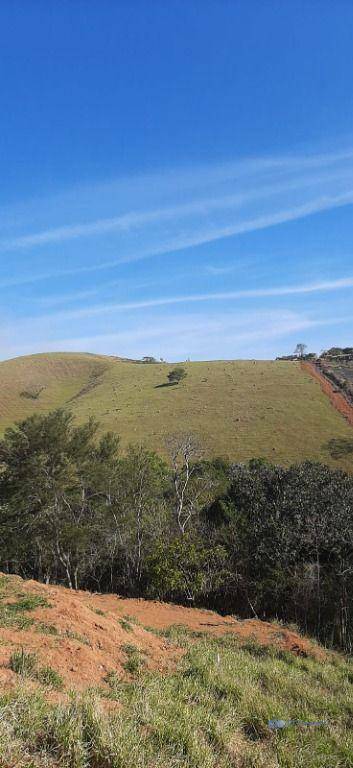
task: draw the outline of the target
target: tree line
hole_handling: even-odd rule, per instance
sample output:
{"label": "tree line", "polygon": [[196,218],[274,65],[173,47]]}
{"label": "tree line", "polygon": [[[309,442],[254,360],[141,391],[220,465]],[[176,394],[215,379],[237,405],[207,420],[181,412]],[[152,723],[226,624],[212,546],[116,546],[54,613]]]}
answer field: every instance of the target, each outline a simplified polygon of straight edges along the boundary
{"label": "tree line", "polygon": [[286,469],[257,458],[246,464],[232,464],[221,459],[203,460],[200,448],[191,436],[173,436],[167,443],[168,461],[139,445],[121,453],[118,436],[108,433],[99,437],[99,426],[93,419],[78,427],[69,413],[59,410],[43,416],[33,416],[7,430],[0,444],[0,570],[49,583],[62,583],[73,589],[85,588],[214,608],[224,613],[294,622],[326,643],[351,651],[353,646],[353,476],[310,461]]}

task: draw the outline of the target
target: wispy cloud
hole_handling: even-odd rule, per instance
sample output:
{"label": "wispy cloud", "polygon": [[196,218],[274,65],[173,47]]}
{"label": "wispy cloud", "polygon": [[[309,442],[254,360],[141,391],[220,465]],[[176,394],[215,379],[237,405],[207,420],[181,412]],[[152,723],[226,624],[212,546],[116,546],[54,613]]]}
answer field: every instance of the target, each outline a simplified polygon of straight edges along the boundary
{"label": "wispy cloud", "polygon": [[63,190],[52,196],[37,197],[15,204],[0,207],[0,229],[7,230],[14,229],[39,218],[41,213],[47,216],[53,215],[59,211],[76,209],[89,210],[99,207],[100,200],[105,207],[110,200],[113,204],[146,199],[146,191],[149,200],[157,195],[162,200],[173,198],[180,189],[186,194],[192,194],[196,191],[213,189],[219,185],[240,183],[241,188],[248,179],[260,184],[272,177],[290,178],[294,175],[320,171],[332,168],[346,170],[353,159],[353,148],[349,147],[338,151],[315,153],[311,151],[304,153],[293,152],[285,155],[252,156],[223,162],[188,166],[159,170],[146,174],[124,176],[104,182],[89,184],[75,184],[71,189]]}
{"label": "wispy cloud", "polygon": [[[168,357],[168,331],[173,338],[171,357],[177,358],[183,351],[197,357],[217,355],[221,339],[225,351],[233,349],[232,355],[253,339],[252,354],[259,350],[259,340],[317,327],[327,319],[311,317],[304,296],[340,292],[341,299],[353,286],[349,258],[344,256],[339,265],[326,261],[324,273],[334,279],[305,279],[306,275],[324,274],[310,259],[313,238],[304,243],[307,264],[301,255],[302,272],[293,269],[300,258],[292,243],[285,244],[285,225],[353,204],[353,149],[344,152],[255,158],[202,167],[167,171],[85,188],[77,188],[45,201],[33,201],[17,212],[0,210],[0,286],[4,289],[2,347],[5,351],[4,332],[8,338],[8,350],[25,351],[27,338],[31,349],[83,348],[134,356],[146,345]],[[263,250],[260,236],[256,237],[257,258],[248,255],[253,242],[245,235],[283,226],[276,239],[268,232]],[[340,242],[341,253],[350,254],[351,239]],[[259,309],[285,306],[288,311],[259,313]],[[218,276],[219,291],[210,290],[210,276]],[[294,274],[302,274],[302,283],[294,284]],[[309,221],[300,234],[312,233]],[[325,302],[314,302],[326,313]],[[98,283],[98,271],[108,272]],[[256,287],[251,288],[250,273]],[[274,241],[273,252],[267,245]],[[145,259],[151,262],[134,264]]]}
{"label": "wispy cloud", "polygon": [[254,289],[179,295],[175,296],[164,296],[155,298],[124,302],[104,303],[97,305],[90,305],[70,310],[63,310],[47,316],[41,317],[41,322],[48,320],[57,322],[61,320],[72,320],[122,312],[134,311],[183,304],[222,302],[248,299],[271,298],[330,292],[353,288],[353,277],[346,277],[334,280],[322,281],[290,286],[277,286]]}
{"label": "wispy cloud", "polygon": [[166,239],[163,235],[161,244],[121,256],[119,258],[70,268],[62,271],[47,272],[36,275],[19,276],[13,279],[0,281],[2,287],[46,280],[52,277],[89,273],[109,269],[122,264],[156,256],[161,256],[179,252],[189,248],[207,244],[224,239],[247,233],[258,231],[305,218],[321,212],[353,204],[353,188],[346,193],[334,196],[323,196],[304,204],[282,209],[276,212],[250,218],[240,219],[236,223],[221,227],[212,226],[206,229],[193,231],[189,236],[181,234],[171,239]]}
{"label": "wispy cloud", "polygon": [[40,295],[35,301],[43,307],[79,303],[95,296],[101,295],[107,292],[113,295],[116,291],[137,290],[154,287],[166,281],[154,279],[152,280],[136,281],[134,278],[126,279],[113,280],[95,285],[95,287],[88,290],[79,290],[69,293],[61,293]]}
{"label": "wispy cloud", "polygon": [[[218,211],[230,211],[262,198],[325,184],[352,180],[352,174],[346,169],[338,169],[334,174],[301,176],[271,183],[256,185],[248,190],[244,190],[236,194],[230,194],[217,197],[201,197],[185,203],[150,210],[132,211],[114,217],[104,218],[93,221],[60,226],[0,241],[0,250],[7,251],[26,249],[41,246],[116,232],[125,232],[155,223],[160,224],[170,221],[183,219],[195,216],[206,216]],[[343,204],[346,196],[329,197],[325,203],[328,207]],[[313,209],[320,204],[319,200],[311,203]]]}
{"label": "wispy cloud", "polygon": [[222,275],[226,275],[232,273],[234,270],[234,266],[233,264],[229,265],[216,265],[208,264],[210,265],[206,265],[205,270],[208,274],[216,276]]}
{"label": "wispy cloud", "polygon": [[[108,250],[117,253],[113,258],[79,258],[80,251],[67,251],[71,256],[64,261],[71,266],[64,269],[37,269],[25,274],[25,261],[15,279],[5,274],[0,282],[3,286],[45,280],[58,275],[70,275],[112,268],[126,262],[163,255],[298,220],[326,210],[353,204],[353,149],[343,152],[302,156],[252,158],[216,166],[169,172],[119,182],[94,189],[89,193],[84,189],[47,201],[30,205],[33,221],[29,231],[21,232],[21,217],[8,214],[14,234],[0,240],[0,252],[10,252],[19,257],[26,252],[46,252],[46,264],[57,260],[56,245],[68,249],[79,241],[110,244]],[[0,226],[6,230],[6,213],[0,219]],[[47,226],[35,227],[41,221],[45,221]],[[97,217],[98,211],[106,214]]]}

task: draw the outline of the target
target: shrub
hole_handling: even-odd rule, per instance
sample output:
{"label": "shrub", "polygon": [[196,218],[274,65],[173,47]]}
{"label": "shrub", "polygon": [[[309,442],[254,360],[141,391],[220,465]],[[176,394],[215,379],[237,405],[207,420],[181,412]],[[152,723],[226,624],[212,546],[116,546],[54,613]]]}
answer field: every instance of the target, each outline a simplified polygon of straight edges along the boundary
{"label": "shrub", "polygon": [[169,372],[167,377],[170,384],[177,384],[181,381],[186,378],[187,374],[187,373],[184,368],[177,366]]}

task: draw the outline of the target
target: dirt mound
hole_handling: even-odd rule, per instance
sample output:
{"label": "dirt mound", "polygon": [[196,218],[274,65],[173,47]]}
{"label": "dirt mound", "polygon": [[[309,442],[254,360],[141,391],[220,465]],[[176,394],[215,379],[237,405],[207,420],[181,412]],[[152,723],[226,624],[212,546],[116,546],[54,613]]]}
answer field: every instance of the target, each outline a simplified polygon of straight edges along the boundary
{"label": "dirt mound", "polygon": [[82,691],[91,686],[104,686],[108,677],[113,673],[120,679],[127,678],[142,664],[144,668],[171,671],[184,651],[162,633],[173,625],[181,625],[194,632],[204,632],[213,635],[233,634],[245,641],[254,640],[262,644],[275,646],[301,655],[325,658],[325,652],[309,640],[282,626],[253,619],[240,621],[230,616],[222,617],[214,612],[143,600],[125,599],[112,595],[102,595],[81,591],[75,592],[59,586],[48,586],[32,581],[24,581],[20,577],[1,575],[0,627],[0,681],[4,686],[18,683],[18,675],[11,667],[13,654],[35,654],[39,671],[52,670],[62,678],[64,689],[74,688]]}

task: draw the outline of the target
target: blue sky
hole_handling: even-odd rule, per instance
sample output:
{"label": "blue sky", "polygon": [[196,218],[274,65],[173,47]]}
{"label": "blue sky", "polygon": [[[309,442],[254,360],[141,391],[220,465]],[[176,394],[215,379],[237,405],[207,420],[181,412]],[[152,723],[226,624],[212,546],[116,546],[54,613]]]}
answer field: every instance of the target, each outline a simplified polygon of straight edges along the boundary
{"label": "blue sky", "polygon": [[153,355],[171,360],[264,357],[291,352],[298,340],[318,351],[333,344],[353,345],[353,102],[351,85],[353,76],[352,2],[267,2],[227,0],[83,0],[2,0],[0,7],[1,184],[0,189],[0,358],[53,350],[87,351],[135,357]]}

